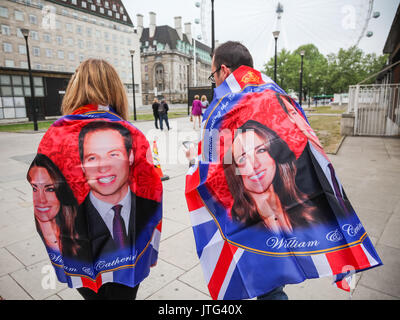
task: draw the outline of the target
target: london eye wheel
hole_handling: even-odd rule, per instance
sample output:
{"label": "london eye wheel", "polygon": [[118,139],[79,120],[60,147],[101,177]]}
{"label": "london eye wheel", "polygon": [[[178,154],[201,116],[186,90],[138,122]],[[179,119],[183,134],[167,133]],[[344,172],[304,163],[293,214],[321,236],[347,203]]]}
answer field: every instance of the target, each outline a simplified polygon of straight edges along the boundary
{"label": "london eye wheel", "polygon": [[[265,59],[274,55],[274,39],[272,34],[276,29],[280,31],[278,47],[292,51],[304,44],[312,43],[324,54],[335,52],[340,48],[347,48],[353,45],[357,46],[363,38],[373,36],[373,31],[368,29],[369,19],[379,17],[379,13],[373,11],[374,0],[250,0],[244,1],[218,0],[214,3],[220,7],[229,5],[229,19],[224,19],[223,28],[229,29],[229,33],[233,36],[242,34],[245,29],[245,37],[240,39],[252,52],[263,53],[264,60],[258,63],[265,63]],[[210,8],[210,0],[202,0],[201,11],[205,18],[201,20],[203,39],[209,34],[210,26],[209,12]],[[216,39],[224,41],[229,39],[219,39],[221,25],[216,20]],[[215,14],[218,20],[219,13]]]}

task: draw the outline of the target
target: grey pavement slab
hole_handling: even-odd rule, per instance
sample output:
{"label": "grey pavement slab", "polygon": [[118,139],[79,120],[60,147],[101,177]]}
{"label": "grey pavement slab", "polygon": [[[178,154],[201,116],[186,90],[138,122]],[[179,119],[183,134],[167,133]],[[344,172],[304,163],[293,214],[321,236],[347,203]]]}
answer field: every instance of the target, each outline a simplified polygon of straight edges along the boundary
{"label": "grey pavement slab", "polygon": [[[394,138],[364,137],[346,137],[337,155],[328,155],[349,197],[385,265],[356,275],[356,287],[351,299],[400,299],[400,246],[398,234],[400,223],[400,139]],[[52,300],[67,300],[82,299],[77,291],[59,283],[54,284],[46,278],[50,265],[43,245],[37,234],[33,218],[31,189],[26,180],[26,171],[44,133],[0,133],[0,237],[0,296],[6,299],[35,300],[45,299]],[[184,188],[187,165],[183,155],[182,141],[187,140],[197,141],[200,132],[192,129],[192,123],[186,118],[170,120],[172,131],[156,131],[152,121],[134,123],[152,143],[156,138],[162,163],[162,171],[171,178],[163,183],[164,188],[163,203],[163,226],[158,264],[152,268],[149,276],[141,283],[137,299],[162,300],[211,299],[203,275],[197,255],[184,195]],[[284,288],[290,299],[322,300],[326,299],[343,300],[349,299],[350,295],[334,286],[330,278],[308,280],[300,284],[288,285]]]}

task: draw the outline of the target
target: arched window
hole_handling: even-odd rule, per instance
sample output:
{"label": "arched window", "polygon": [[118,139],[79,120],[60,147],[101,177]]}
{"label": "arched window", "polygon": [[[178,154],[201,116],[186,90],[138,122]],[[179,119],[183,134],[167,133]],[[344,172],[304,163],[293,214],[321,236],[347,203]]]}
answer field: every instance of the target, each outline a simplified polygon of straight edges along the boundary
{"label": "arched window", "polygon": [[157,64],[155,67],[155,86],[157,87],[157,91],[160,92],[164,91],[165,86],[164,85],[164,68],[162,64]]}

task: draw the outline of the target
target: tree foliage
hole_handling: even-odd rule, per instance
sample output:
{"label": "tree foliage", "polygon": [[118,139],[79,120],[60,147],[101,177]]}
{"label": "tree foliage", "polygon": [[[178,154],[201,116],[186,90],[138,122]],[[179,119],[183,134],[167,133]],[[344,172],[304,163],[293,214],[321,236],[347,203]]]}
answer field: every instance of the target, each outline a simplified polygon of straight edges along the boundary
{"label": "tree foliage", "polygon": [[[304,50],[303,65],[303,96],[305,99],[308,95],[329,94],[348,92],[349,85],[354,85],[358,83],[382,69],[386,62],[388,56],[384,55],[377,56],[375,53],[369,54],[365,54],[360,48],[353,46],[347,49],[340,49],[338,53],[331,53],[326,56],[320,53],[317,47],[311,44],[301,46],[292,52],[282,49],[277,56],[277,84],[281,86],[286,92],[294,92],[298,94],[300,87],[300,72],[301,60],[300,51]],[[274,72],[274,56],[265,65],[265,71],[272,79]],[[374,83],[375,79],[374,77],[365,83]]]}

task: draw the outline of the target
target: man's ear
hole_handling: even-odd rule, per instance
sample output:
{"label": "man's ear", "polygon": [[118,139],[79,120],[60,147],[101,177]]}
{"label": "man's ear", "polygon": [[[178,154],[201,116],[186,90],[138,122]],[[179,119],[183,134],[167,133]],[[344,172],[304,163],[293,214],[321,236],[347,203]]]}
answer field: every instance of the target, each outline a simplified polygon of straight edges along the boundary
{"label": "man's ear", "polygon": [[232,73],[231,71],[226,65],[222,64],[221,67],[221,71],[223,74],[223,78],[225,79]]}
{"label": "man's ear", "polygon": [[129,159],[128,157],[129,161],[129,166],[132,166],[134,162],[134,154],[132,149],[129,154]]}

